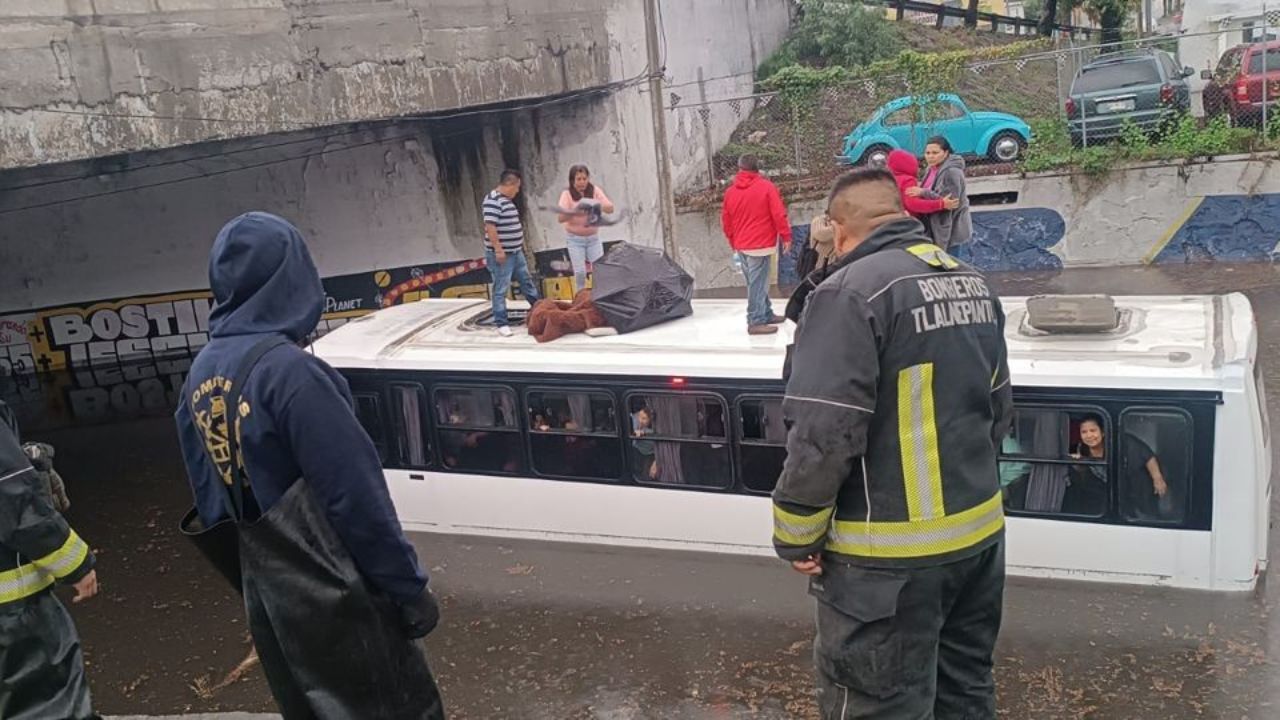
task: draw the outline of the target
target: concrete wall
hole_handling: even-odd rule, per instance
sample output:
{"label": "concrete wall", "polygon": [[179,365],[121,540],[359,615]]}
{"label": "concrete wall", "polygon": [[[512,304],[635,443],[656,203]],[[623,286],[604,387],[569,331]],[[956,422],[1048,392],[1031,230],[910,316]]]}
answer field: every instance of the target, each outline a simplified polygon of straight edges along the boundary
{"label": "concrete wall", "polygon": [[[525,109],[432,121],[391,121],[234,140],[0,172],[0,263],[11,280],[0,287],[0,313],[205,287],[207,247],[226,219],[253,208],[277,212],[293,220],[306,232],[323,275],[473,259],[481,254],[478,202],[505,166],[521,167],[525,174],[528,235],[535,251],[564,246],[555,214],[536,209],[556,203],[571,163],[588,163],[595,179],[625,211],[623,224],[603,230],[604,239],[659,246],[655,152],[647,88],[635,87]],[[789,0],[706,0],[695,3],[663,2],[670,80],[677,85],[696,78],[699,65],[721,93],[750,87],[753,66],[782,40],[789,20]],[[613,56],[625,60],[618,72],[631,77],[644,71],[643,5],[636,0],[611,2],[599,25]],[[555,16],[572,28],[597,16],[562,2]],[[671,157],[677,177],[694,173],[706,160],[678,151]],[[712,115],[714,134],[723,141],[732,130],[733,117]],[[448,9],[477,3],[443,3],[432,22],[443,23]],[[552,5],[541,1],[520,4],[526,14]],[[513,1],[483,4],[490,9],[517,5]],[[671,128],[673,143],[680,143],[682,129]],[[294,13],[313,3],[289,3]],[[258,18],[276,17],[260,7]],[[170,31],[163,16],[158,33]]]}
{"label": "concrete wall", "polygon": [[[755,70],[785,39],[789,26],[790,0],[719,0],[692,2],[685,0],[665,0],[661,3],[668,33],[668,90],[665,104],[673,109],[666,115],[675,187],[680,190],[703,185],[708,181],[707,159],[709,142],[712,154],[728,142],[734,130],[754,109],[754,102],[727,103],[715,101],[749,96],[753,94]],[[699,103],[708,103],[696,110],[687,109]],[[699,68],[704,81],[699,83]]]}
{"label": "concrete wall", "polygon": [[[1016,197],[1016,202],[973,208],[974,241],[953,250],[957,256],[987,271],[1051,270],[1067,267],[1114,266],[1162,263],[1227,262],[1275,262],[1280,250],[1280,173],[1275,173],[1276,157],[1237,156],[1207,162],[1139,165],[1116,169],[1103,179],[1066,173],[971,179],[969,185],[970,199]],[[729,252],[718,226],[718,207],[703,211],[680,213],[680,254],[702,288],[742,285],[742,278],[728,269]],[[822,210],[823,200],[808,200],[788,206],[795,233],[807,232],[807,222]],[[786,275],[783,262],[782,284],[796,281]]]}
{"label": "concrete wall", "polygon": [[564,93],[630,78],[644,69],[643,23],[636,21],[637,0],[380,0],[376,2],[336,2],[332,0],[3,0],[0,4],[0,169],[405,115]]}

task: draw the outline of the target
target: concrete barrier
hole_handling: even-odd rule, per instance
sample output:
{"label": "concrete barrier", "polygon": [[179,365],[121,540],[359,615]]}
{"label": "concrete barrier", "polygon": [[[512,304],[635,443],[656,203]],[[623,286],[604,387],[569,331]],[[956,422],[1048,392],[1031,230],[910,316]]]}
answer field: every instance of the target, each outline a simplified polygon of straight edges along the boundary
{"label": "concrete barrier", "polygon": [[[973,210],[974,238],[969,244],[953,249],[956,256],[988,271],[1028,271],[1076,267],[1205,262],[1274,262],[1280,243],[1280,175],[1272,170],[1278,158],[1269,156],[1226,156],[1211,161],[1147,163],[1118,167],[1102,177],[1066,172],[970,179],[968,192],[975,203]],[[729,252],[719,229],[719,207],[681,213],[678,219],[680,260],[704,289],[740,285],[742,278],[729,271]],[[807,221],[822,211],[825,199],[808,199],[789,204],[794,235],[807,237]],[[792,266],[785,260],[780,265],[779,281],[786,286],[796,280],[786,272]]]}

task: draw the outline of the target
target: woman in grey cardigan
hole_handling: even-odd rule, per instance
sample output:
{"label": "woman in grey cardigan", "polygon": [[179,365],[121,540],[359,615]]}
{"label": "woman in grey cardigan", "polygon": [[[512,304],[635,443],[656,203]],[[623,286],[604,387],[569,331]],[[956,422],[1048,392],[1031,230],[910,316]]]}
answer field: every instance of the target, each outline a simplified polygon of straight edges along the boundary
{"label": "woman in grey cardigan", "polygon": [[965,176],[965,162],[962,156],[953,154],[951,146],[945,137],[935,136],[928,140],[924,155],[928,167],[922,187],[935,193],[939,197],[953,197],[959,199],[959,206],[952,210],[945,210],[927,215],[922,218],[936,245],[945,249],[968,242],[973,234]]}

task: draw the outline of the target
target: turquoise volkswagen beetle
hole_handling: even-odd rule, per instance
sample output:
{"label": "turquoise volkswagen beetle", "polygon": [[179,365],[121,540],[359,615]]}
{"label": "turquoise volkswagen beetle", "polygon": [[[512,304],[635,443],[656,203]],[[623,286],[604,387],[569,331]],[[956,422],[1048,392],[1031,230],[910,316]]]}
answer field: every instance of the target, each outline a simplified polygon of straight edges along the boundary
{"label": "turquoise volkswagen beetle", "polygon": [[1012,162],[1020,158],[1032,137],[1028,124],[1016,116],[997,112],[972,112],[958,96],[951,94],[940,94],[932,102],[922,97],[902,97],[891,101],[876,110],[867,121],[856,127],[844,140],[844,146],[839,158],[847,164],[883,163],[892,149],[904,149],[920,157],[928,138],[938,135],[946,137],[955,152],[965,155],[985,156],[996,162]]}

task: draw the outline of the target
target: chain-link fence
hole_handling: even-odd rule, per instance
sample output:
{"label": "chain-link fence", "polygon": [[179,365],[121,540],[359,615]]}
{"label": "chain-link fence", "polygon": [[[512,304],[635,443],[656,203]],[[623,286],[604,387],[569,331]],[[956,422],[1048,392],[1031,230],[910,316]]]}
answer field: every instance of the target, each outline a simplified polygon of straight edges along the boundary
{"label": "chain-link fence", "polygon": [[706,123],[722,102],[752,109],[726,143],[700,152],[710,159],[705,186],[684,188],[689,196],[722,190],[734,175],[739,154],[756,154],[768,174],[791,189],[819,188],[848,166],[883,161],[890,150],[901,148],[921,157],[929,137],[944,136],[955,151],[968,157],[972,175],[1073,164],[1096,158],[1218,154],[1265,148],[1280,132],[1280,43],[1266,18],[1260,35],[1236,28],[1104,45],[1066,38],[1022,44],[1017,55],[973,60],[951,67],[945,78],[912,79],[907,73],[867,73],[841,79],[800,97],[782,92],[763,92],[747,97],[686,103],[670,108],[678,122]]}

